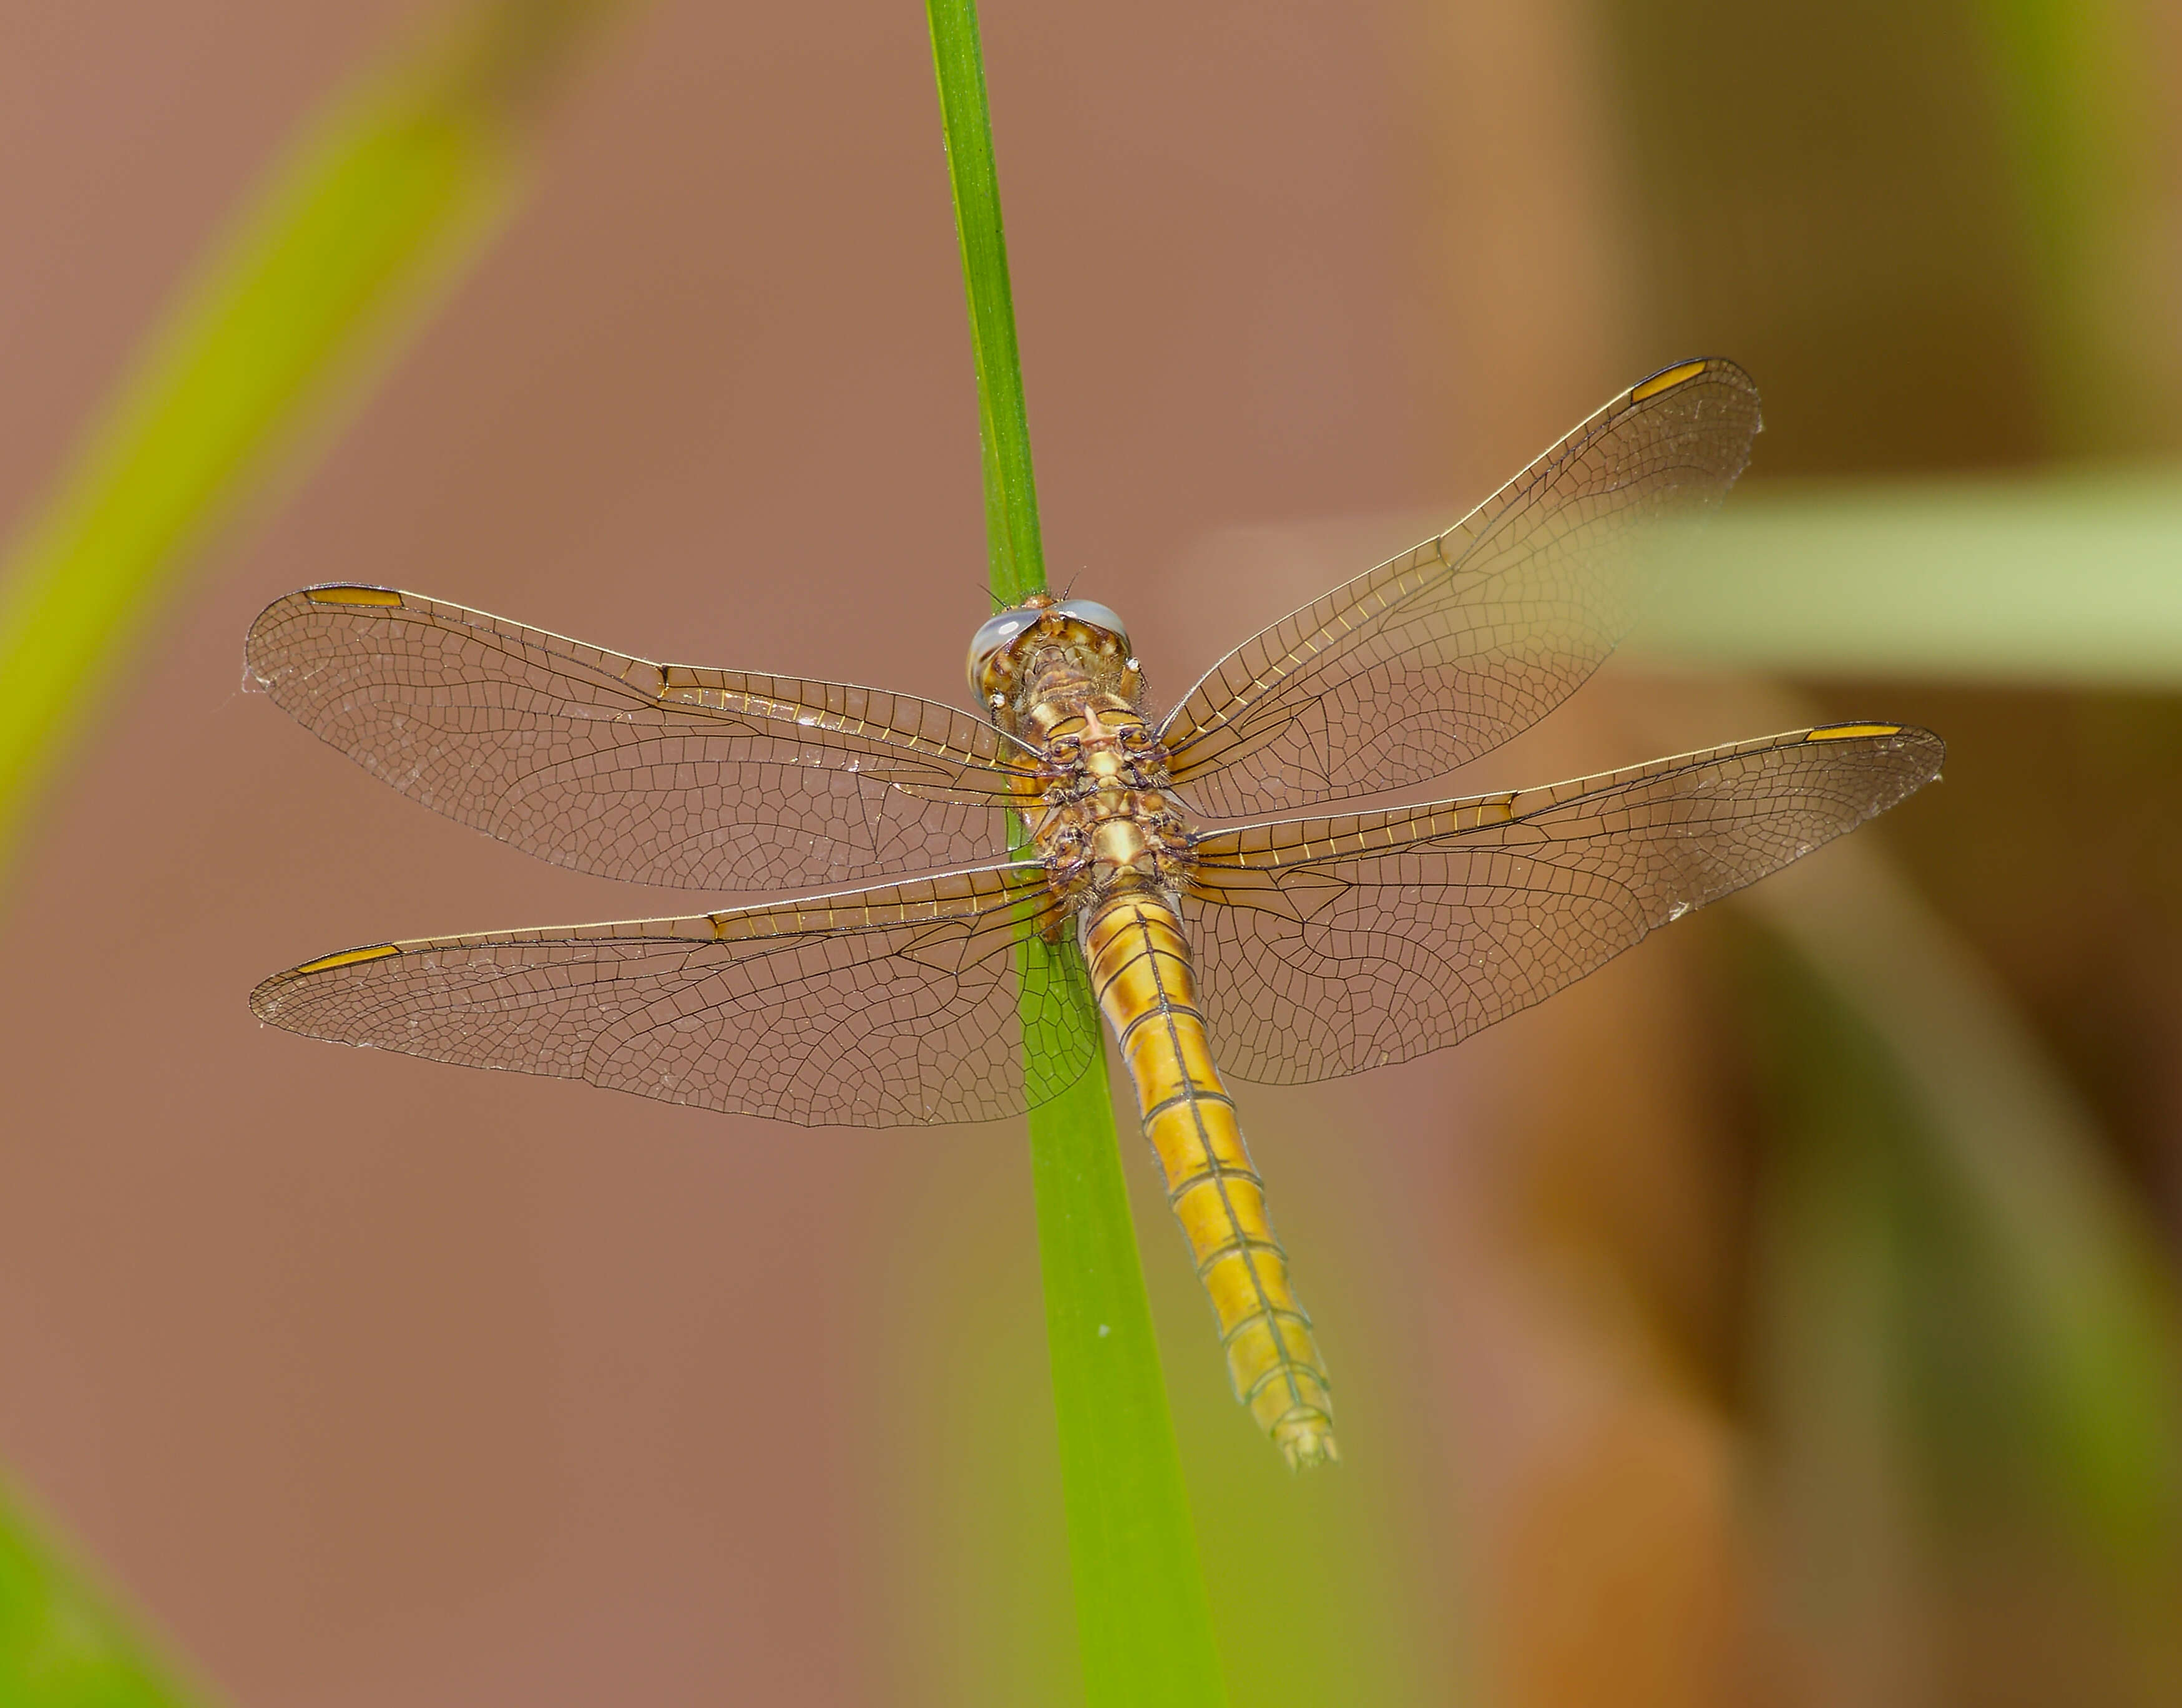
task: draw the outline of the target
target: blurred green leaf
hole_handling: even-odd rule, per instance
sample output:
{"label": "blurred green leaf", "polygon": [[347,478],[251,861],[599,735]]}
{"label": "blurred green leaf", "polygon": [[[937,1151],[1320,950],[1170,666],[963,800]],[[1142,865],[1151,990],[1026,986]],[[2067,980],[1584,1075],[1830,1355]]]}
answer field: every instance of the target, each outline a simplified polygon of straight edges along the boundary
{"label": "blurred green leaf", "polygon": [[1875,858],[1845,848],[1805,871],[1753,891],[1747,911],[1766,922],[1771,945],[1756,959],[1759,1050],[1776,1152],[1760,1222],[1766,1257],[1758,1324],[1777,1442],[1773,1467],[1808,1608],[1856,1667],[1896,1672],[1848,1678],[1843,1700],[1886,1700],[1942,1665],[1938,1600],[1941,1584],[2019,1587],[2025,1602],[2088,1608],[2075,1629],[2108,1628],[2096,1652],[2115,1674],[2099,1684],[2081,1675],[2088,1656],[2026,1653],[2008,1664],[2048,1673],[2025,1699],[2156,1702],[2182,1683],[2182,1655],[2167,1613],[2182,1595],[2182,1341],[2156,1235],[2107,1164],[2086,1114],[1973,959]]}
{"label": "blurred green leaf", "polygon": [[163,607],[176,575],[279,468],[279,455],[374,372],[496,229],[512,204],[517,135],[546,76],[559,66],[606,0],[492,0],[460,10],[425,43],[342,95],[314,120],[212,251],[142,352],[46,508],[14,539],[0,567],[0,866],[21,837],[29,802],[57,766],[63,745],[111,695],[86,687],[115,682],[113,655],[140,641]]}
{"label": "blurred green leaf", "polygon": [[2159,470],[2008,480],[1742,488],[1710,524],[1680,542],[1679,561],[1631,641],[1631,654],[1678,663],[1810,675],[1916,677],[2045,683],[2174,684],[2182,676],[2182,473]]}
{"label": "blurred green leaf", "polygon": [[[289,148],[269,181],[241,211],[147,345],[48,505],[15,539],[0,567],[0,876],[22,838],[36,793],[120,677],[115,661],[146,638],[191,561],[284,467],[283,455],[374,373],[490,237],[512,205],[518,141],[544,85],[607,7],[606,0],[489,0],[456,9],[429,37],[336,98]],[[14,1509],[0,1506],[0,1702],[16,1705],[164,1703],[187,1700],[86,1584]]]}
{"label": "blurred green leaf", "polygon": [[[1070,1088],[1032,1110],[1029,1130],[1071,1563],[1087,1700],[1091,1705],[1219,1704],[1226,1699],[1123,1176],[1102,1054]],[[971,0],[927,0],[977,380],[992,594],[1005,605],[1044,589],[1043,551],[976,8]],[[1055,987],[1073,992],[1072,1032],[1100,1035],[1077,945],[1032,940],[1019,946],[1027,1020]],[[1051,1074],[1035,1026],[1027,1026],[1027,1082],[1044,1090]]]}
{"label": "blurred green leaf", "polygon": [[104,1594],[90,1588],[85,1573],[40,1539],[19,1505],[0,1497],[0,1702],[14,1708],[130,1708],[203,1700],[194,1690],[186,1693],[114,1615]]}
{"label": "blurred green leaf", "polygon": [[2157,332],[2175,283],[2171,247],[2146,238],[2171,218],[2160,108],[2170,97],[2168,65],[2154,8],[2105,0],[1981,0],[1971,11],[1981,22],[2008,150],[2017,221],[2030,271],[2046,428],[2055,450],[2074,456],[2123,453],[2172,443],[2178,426],[2173,346]]}

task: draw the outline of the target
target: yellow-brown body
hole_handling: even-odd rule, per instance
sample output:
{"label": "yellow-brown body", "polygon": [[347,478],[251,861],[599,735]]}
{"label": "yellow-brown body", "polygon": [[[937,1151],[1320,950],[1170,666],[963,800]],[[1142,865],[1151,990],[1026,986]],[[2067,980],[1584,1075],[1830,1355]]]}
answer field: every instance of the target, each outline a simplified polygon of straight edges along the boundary
{"label": "yellow-brown body", "polygon": [[1077,620],[1055,601],[1032,600],[1037,620],[1000,647],[972,657],[972,680],[1000,726],[1038,751],[1043,765],[1023,785],[1022,808],[1051,882],[1074,917],[1094,993],[1136,1089],[1144,1133],[1161,1165],[1169,1198],[1213,1305],[1236,1392],[1294,1467],[1336,1459],[1329,1379],[1265,1211],[1264,1188],[1212,1059],[1179,899],[1189,883],[1189,829],[1167,786],[1166,756],[1140,706],[1141,680],[1119,628]]}
{"label": "yellow-brown body", "polygon": [[1236,1393],[1295,1467],[1335,1458],[1329,1380],[1306,1317],[1290,1289],[1286,1258],[1266,1216],[1263,1182],[1249,1157],[1232,1100],[1218,1077],[1199,1008],[1188,940],[1171,904],[1149,893],[1131,892],[1112,896],[1087,918],[1083,934],[1094,989],[1136,1087],[1144,1132],[1162,1166],[1168,1194],[1214,1307]]}

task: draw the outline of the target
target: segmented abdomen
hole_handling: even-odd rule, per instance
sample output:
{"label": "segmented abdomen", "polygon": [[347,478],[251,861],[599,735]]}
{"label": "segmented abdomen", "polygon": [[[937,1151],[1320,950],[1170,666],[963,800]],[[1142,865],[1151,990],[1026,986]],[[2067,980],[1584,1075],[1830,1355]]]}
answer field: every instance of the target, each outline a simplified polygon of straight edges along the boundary
{"label": "segmented abdomen", "polygon": [[1117,1038],[1138,1097],[1143,1128],[1164,1169],[1169,1200],[1188,1239],[1217,1317],[1236,1393],[1296,1468],[1338,1457],[1331,1428],[1330,1382],[1305,1316],[1290,1290],[1286,1258],[1265,1215],[1263,1184],[1249,1158],[1232,1103],[1214,1067],[1199,1006],[1188,939],[1177,914],[1157,893],[1127,890],[1101,904],[1084,928],[1084,946],[1096,999]]}

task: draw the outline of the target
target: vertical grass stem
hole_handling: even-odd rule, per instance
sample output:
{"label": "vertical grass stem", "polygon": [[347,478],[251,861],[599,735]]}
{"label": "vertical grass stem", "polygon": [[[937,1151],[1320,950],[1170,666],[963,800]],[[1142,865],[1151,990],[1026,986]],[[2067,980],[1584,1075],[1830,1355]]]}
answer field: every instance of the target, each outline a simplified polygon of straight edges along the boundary
{"label": "vertical grass stem", "polygon": [[[1226,1701],[1121,1169],[1104,1070],[1088,1073],[1031,1114],[1029,1125],[1043,1278],[1075,1602],[1088,1705],[1201,1708]],[[976,362],[992,593],[1009,605],[1044,588],[1044,559],[976,8],[972,0],[927,0]],[[1099,1028],[1077,945],[1030,940],[1019,948],[1027,1008],[1057,986],[1071,989],[1081,1025]],[[1039,1084],[1041,1064],[1026,1062],[1027,1081]]]}

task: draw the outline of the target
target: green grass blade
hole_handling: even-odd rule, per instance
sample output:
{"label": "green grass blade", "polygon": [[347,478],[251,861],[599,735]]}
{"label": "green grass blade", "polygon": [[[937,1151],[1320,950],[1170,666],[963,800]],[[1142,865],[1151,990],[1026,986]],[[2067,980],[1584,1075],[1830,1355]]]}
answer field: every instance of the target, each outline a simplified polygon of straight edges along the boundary
{"label": "green grass blade", "polygon": [[0,562],[0,864],[19,840],[29,803],[90,710],[106,699],[84,685],[114,680],[110,657],[145,634],[175,575],[276,468],[279,453],[363,379],[462,263],[475,255],[511,202],[514,136],[529,96],[599,4],[559,0],[492,0],[468,9],[423,47],[341,97],[291,151],[272,181],[242,213],[146,350],[45,511],[30,520]]}
{"label": "green grass blade", "polygon": [[1045,587],[1042,541],[975,0],[927,0],[977,374],[992,590],[1008,605]]}
{"label": "green grass blade", "polygon": [[[1105,1072],[1093,1071],[1033,1111],[1029,1121],[1043,1278],[1073,1585],[1088,1705],[1210,1705],[1226,1699],[1121,1165]],[[1045,585],[1042,546],[976,12],[972,0],[927,0],[962,258],[977,374],[993,594],[1011,605]],[[1071,991],[1072,1031],[1099,1028],[1077,947],[1032,940],[1020,948],[1026,1016],[1043,1009],[1056,985]],[[1038,1037],[1027,1036],[1027,1079],[1036,1091],[1049,1075]]]}

